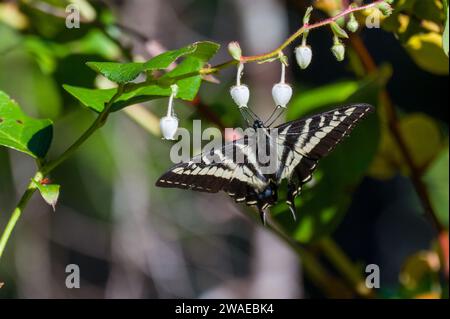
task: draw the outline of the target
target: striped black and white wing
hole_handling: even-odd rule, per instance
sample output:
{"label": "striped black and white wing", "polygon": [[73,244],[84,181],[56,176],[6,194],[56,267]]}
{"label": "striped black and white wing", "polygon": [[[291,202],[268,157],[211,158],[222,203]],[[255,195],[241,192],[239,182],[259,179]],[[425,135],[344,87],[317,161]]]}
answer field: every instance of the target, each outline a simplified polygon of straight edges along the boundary
{"label": "striped black and white wing", "polygon": [[276,179],[278,184],[284,179],[289,179],[296,178],[298,182],[299,187],[310,180],[313,172],[317,165],[318,160],[329,154],[352,130],[361,119],[373,110],[372,106],[365,104],[354,104],[307,118],[286,123],[277,127],[278,133],[277,143],[281,151],[278,155],[279,166],[277,170]]}
{"label": "striped black and white wing", "polygon": [[156,186],[170,188],[188,189],[203,192],[216,193],[222,190],[226,192],[238,202],[246,202],[250,205],[257,205],[256,194],[260,191],[264,190],[269,183],[268,179],[261,173],[257,164],[255,153],[251,145],[255,145],[248,140],[255,137],[250,136],[242,139],[227,143],[223,147],[215,149],[192,158],[189,162],[179,164],[173,167],[157,180]]}

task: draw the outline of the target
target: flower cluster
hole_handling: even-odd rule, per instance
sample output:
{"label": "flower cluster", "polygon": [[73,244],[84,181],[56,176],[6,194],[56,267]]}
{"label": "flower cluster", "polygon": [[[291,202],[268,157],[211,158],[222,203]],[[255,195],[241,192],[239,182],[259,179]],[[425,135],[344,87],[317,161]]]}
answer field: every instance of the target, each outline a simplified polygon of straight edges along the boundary
{"label": "flower cluster", "polygon": [[[328,23],[333,33],[333,44],[331,51],[337,61],[344,61],[346,49],[342,40],[349,37],[347,33],[340,24],[344,25],[347,30],[351,32],[357,32],[360,26],[358,21],[355,16],[353,9],[357,8],[353,3],[348,9],[348,16],[347,21],[341,18],[338,24],[338,19],[330,19]],[[232,98],[239,108],[247,108],[250,96],[250,92],[248,86],[241,84],[241,77],[246,59],[242,57],[242,51],[238,42],[231,42],[228,47],[229,53],[235,60],[240,62],[239,64],[236,82],[236,85],[231,88],[230,93]],[[313,53],[311,46],[307,44],[307,40],[309,33],[309,23],[313,7],[308,7],[303,20],[303,24],[302,41],[301,45],[295,48],[295,54],[296,60],[301,69],[306,69],[312,63]],[[291,86],[285,83],[285,69],[287,65],[287,59],[281,52],[279,57],[282,67],[281,81],[273,86],[272,93],[273,98],[277,107],[286,108],[292,96],[293,91]],[[386,0],[376,6],[383,14],[388,15],[392,13],[392,9],[390,5],[393,0]],[[267,62],[270,62],[278,59],[268,59]]]}
{"label": "flower cluster", "polygon": [[[338,61],[343,61],[345,57],[345,47],[342,40],[348,38],[348,33],[340,26],[344,26],[347,30],[353,33],[357,32],[361,26],[355,16],[354,12],[349,12],[346,23],[344,19],[339,19],[339,23],[331,20],[329,24],[333,33],[333,45],[330,50]],[[311,63],[313,55],[312,48],[307,43],[307,38],[309,34],[309,30],[308,28],[310,18],[313,8],[309,7],[306,12],[303,21],[303,25],[305,30],[302,34],[302,41],[301,45],[295,48],[295,54],[297,62],[301,69],[306,69]],[[383,15],[388,16],[392,13],[392,9],[391,5],[393,1],[391,0],[386,0],[377,4],[376,8],[381,11]],[[357,8],[353,3],[349,8],[349,10]]]}

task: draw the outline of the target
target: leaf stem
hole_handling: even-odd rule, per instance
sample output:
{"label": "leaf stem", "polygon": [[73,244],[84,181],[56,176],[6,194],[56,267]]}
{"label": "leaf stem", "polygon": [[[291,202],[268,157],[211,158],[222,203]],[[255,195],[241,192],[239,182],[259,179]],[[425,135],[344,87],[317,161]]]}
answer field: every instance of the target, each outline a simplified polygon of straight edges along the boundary
{"label": "leaf stem", "polygon": [[114,102],[122,95],[123,91],[123,86],[119,86],[117,92],[105,106],[104,110],[98,115],[96,119],[93,123],[82,135],[77,141],[73,144],[60,156],[56,159],[50,162],[43,166],[41,170],[44,176],[48,174],[66,160],[73,155],[84,142],[98,129],[102,127],[105,123],[110,113],[111,107]]}
{"label": "leaf stem", "polygon": [[12,213],[0,238],[0,259],[1,259],[6,246],[11,235],[23,211],[37,188],[34,181],[39,182],[52,171],[75,153],[78,149],[94,132],[105,124],[111,110],[111,107],[116,100],[123,94],[123,86],[119,86],[117,92],[105,106],[104,110],[101,112],[91,126],[83,133],[81,137],[74,142],[65,152],[56,159],[44,165],[40,168],[32,179],[26,190],[19,201],[16,207]]}

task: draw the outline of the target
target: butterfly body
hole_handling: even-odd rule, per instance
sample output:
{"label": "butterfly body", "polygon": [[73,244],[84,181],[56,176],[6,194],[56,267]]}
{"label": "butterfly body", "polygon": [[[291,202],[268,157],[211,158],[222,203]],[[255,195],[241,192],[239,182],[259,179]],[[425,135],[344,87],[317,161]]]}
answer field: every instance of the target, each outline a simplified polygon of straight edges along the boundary
{"label": "butterfly body", "polygon": [[253,122],[253,132],[240,139],[206,151],[187,162],[176,165],[160,177],[156,184],[159,187],[187,189],[197,191],[213,193],[224,191],[237,202],[244,202],[250,206],[258,206],[263,223],[265,219],[265,210],[278,202],[278,187],[285,178],[288,182],[286,201],[295,219],[296,212],[294,201],[296,196],[301,192],[302,186],[310,180],[319,160],[330,153],[341,140],[348,135],[357,123],[366,115],[373,110],[372,106],[365,104],[356,104],[343,107],[306,118],[286,123],[273,128],[268,128],[258,119]]}

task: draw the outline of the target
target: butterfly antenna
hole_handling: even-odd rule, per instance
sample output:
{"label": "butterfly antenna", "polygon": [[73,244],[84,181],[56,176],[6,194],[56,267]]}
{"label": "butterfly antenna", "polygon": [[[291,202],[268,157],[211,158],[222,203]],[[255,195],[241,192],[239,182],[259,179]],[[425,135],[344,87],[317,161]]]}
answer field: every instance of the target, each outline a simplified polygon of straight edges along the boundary
{"label": "butterfly antenna", "polygon": [[[269,117],[265,123],[266,128],[267,127],[271,127],[284,113],[286,109],[284,107],[278,106],[273,112],[270,117]],[[270,122],[270,123],[267,122],[271,121]]]}
{"label": "butterfly antenna", "polygon": [[278,111],[279,107],[278,105],[273,111],[269,117],[265,122],[266,123],[268,123],[274,116],[277,111]]}

